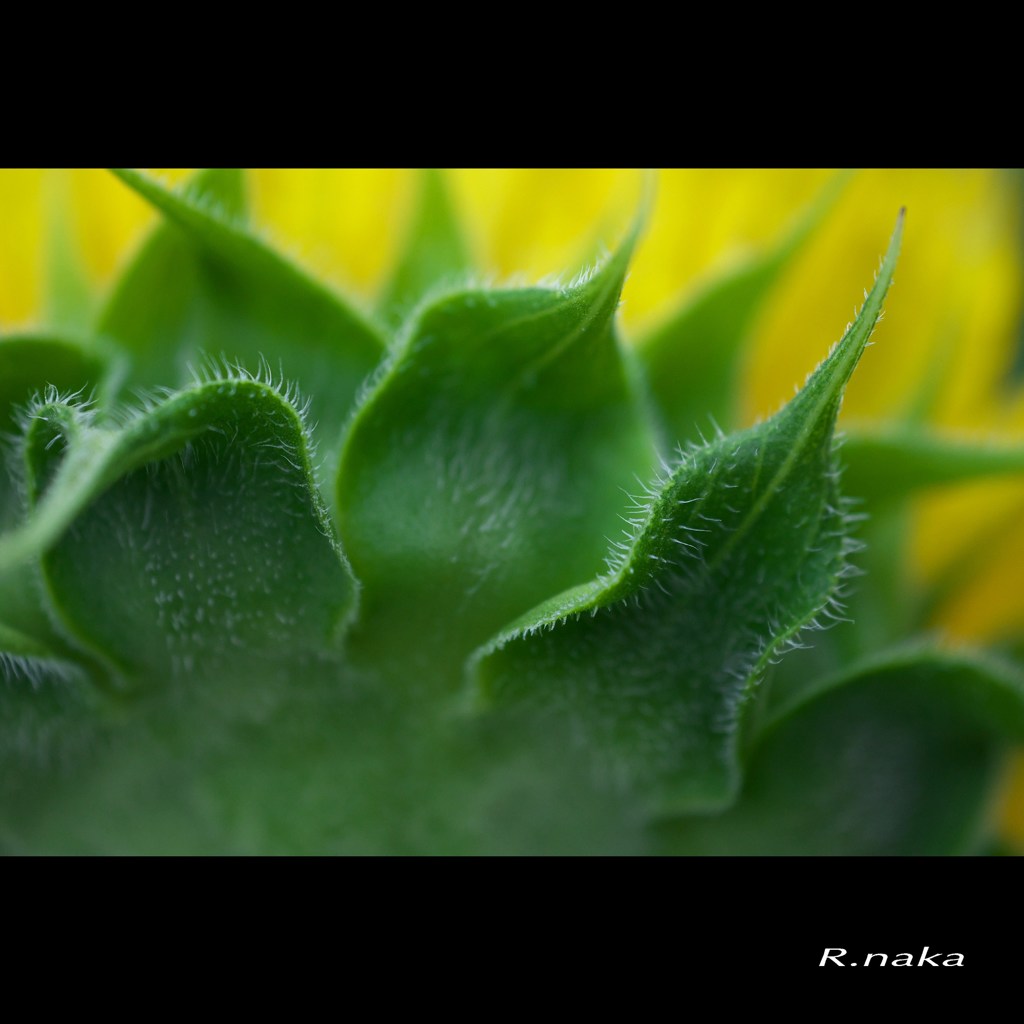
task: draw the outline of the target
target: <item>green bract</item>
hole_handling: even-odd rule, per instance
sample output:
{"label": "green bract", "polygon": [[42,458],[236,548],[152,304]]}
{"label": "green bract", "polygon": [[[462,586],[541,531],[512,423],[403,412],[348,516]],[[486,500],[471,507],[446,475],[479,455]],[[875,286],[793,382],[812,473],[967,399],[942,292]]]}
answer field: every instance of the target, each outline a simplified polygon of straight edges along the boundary
{"label": "green bract", "polygon": [[[6,435],[0,489],[0,849],[8,852],[385,853],[951,853],[978,849],[1005,743],[1024,741],[1024,681],[1015,666],[977,652],[946,653],[919,636],[920,619],[901,605],[886,540],[910,493],[933,484],[1023,468],[1023,454],[953,445],[917,427],[851,437],[840,460],[833,431],[842,396],[876,323],[897,262],[902,218],[860,315],[790,403],[757,427],[733,429],[734,378],[747,326],[779,273],[830,207],[826,194],[774,251],[709,288],[634,349],[622,346],[615,315],[638,226],[612,255],[565,287],[477,287],[442,177],[426,174],[419,220],[373,319],[254,237],[245,224],[244,180],[237,172],[207,171],[178,193],[139,173],[117,172],[165,218],[81,336],[23,336],[0,339],[0,422]],[[869,573],[849,599],[858,627],[833,630],[858,561]],[[875,520],[865,532],[843,491],[868,499]]]}

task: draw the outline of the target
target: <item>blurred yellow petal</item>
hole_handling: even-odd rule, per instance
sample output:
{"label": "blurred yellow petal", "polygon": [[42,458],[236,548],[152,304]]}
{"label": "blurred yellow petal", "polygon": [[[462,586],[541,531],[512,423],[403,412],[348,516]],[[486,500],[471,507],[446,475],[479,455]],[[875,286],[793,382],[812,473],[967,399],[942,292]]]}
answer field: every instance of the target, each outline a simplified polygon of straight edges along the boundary
{"label": "blurred yellow petal", "polygon": [[[749,253],[770,244],[813,197],[833,172],[820,171],[678,169],[658,172],[652,217],[638,249],[623,295],[623,317],[628,330],[644,331],[700,285],[703,279]],[[471,241],[482,269],[500,276],[521,275],[529,281],[574,271],[594,255],[595,244],[614,245],[637,208],[644,182],[640,170],[518,170],[465,170],[449,172],[458,204],[472,233]]]}
{"label": "blurred yellow petal", "polygon": [[684,169],[660,171],[653,218],[634,264],[625,296],[626,317],[644,330],[678,304],[679,300],[729,265],[771,245],[836,172],[821,170]]}
{"label": "blurred yellow petal", "polygon": [[253,221],[267,230],[271,241],[321,277],[358,295],[370,296],[379,289],[396,258],[398,248],[410,218],[415,197],[416,175],[408,170],[341,169],[254,170],[250,175]]}
{"label": "blurred yellow petal", "polygon": [[745,401],[748,421],[774,412],[821,357],[823,348],[840,337],[871,281],[901,205],[908,209],[901,261],[873,349],[867,353],[847,394],[843,414],[845,420],[903,417],[938,358],[946,360],[929,419],[942,425],[970,427],[989,408],[999,380],[1012,359],[1021,307],[1021,283],[1024,273],[1019,247],[1017,198],[1005,175],[997,171],[873,170],[859,172],[822,230],[810,242],[765,311],[753,346]]}
{"label": "blurred yellow petal", "polygon": [[636,171],[594,170],[547,170],[527,169],[507,170],[473,169],[449,171],[456,201],[470,232],[470,243],[482,270],[503,278],[515,274],[531,280],[578,270],[581,261],[594,256],[588,249],[602,237],[611,244],[636,206],[640,193],[640,173]]}
{"label": "blurred yellow petal", "polygon": [[[124,264],[145,233],[158,219],[151,207],[105,170],[91,169],[71,172],[72,196],[72,227],[80,243],[83,262],[91,278],[99,284],[106,285]],[[172,183],[178,183],[188,176],[190,169],[154,169],[153,173]]]}
{"label": "blurred yellow petal", "polygon": [[1021,584],[1021,567],[1024,563],[1024,483],[1013,481],[984,484],[950,490],[921,500],[916,513],[911,556],[916,576],[929,588],[941,587],[942,598],[933,610],[929,623],[957,640],[984,642],[1024,634],[1024,589]]}
{"label": "blurred yellow petal", "polygon": [[[643,187],[643,172],[635,169],[453,169],[445,173],[478,267],[486,275],[531,281],[574,273],[595,256],[597,243],[613,246],[636,210]],[[654,214],[639,248],[624,294],[624,319],[628,327],[642,329],[700,284],[701,279],[754,249],[770,244],[833,173],[819,170],[688,170],[663,171],[658,174]],[[295,258],[333,282],[368,298],[380,289],[403,241],[415,202],[418,182],[415,170],[256,170],[250,175],[254,221]]]}
{"label": "blurred yellow petal", "polygon": [[0,328],[30,322],[39,308],[42,295],[42,193],[43,171],[22,169],[0,169],[0,224],[4,225],[0,239]]}
{"label": "blurred yellow petal", "polygon": [[[98,291],[105,290],[146,231],[157,219],[152,209],[103,169],[51,170],[4,170],[0,170],[0,221],[5,227],[0,239],[0,331],[40,324],[46,297],[47,243],[53,236],[50,229],[53,216],[67,214],[68,243],[78,255],[90,285]],[[189,171],[161,169],[157,172],[172,182],[180,181]]]}
{"label": "blurred yellow petal", "polygon": [[999,824],[1000,835],[1013,851],[1024,853],[1024,753],[1019,753],[1014,756],[1010,768],[1008,783],[1000,805],[1001,809]]}
{"label": "blurred yellow petal", "polygon": [[[956,640],[982,642],[1024,635],[1024,589],[1021,585],[1021,567],[1024,563],[1024,481],[1018,478],[977,483],[943,490],[922,497],[915,505],[910,551],[912,571],[921,584],[941,594],[934,602],[930,623]],[[998,393],[990,396],[987,414],[977,416],[976,433],[992,442],[1024,445],[1024,394],[1010,404],[1000,403]]]}

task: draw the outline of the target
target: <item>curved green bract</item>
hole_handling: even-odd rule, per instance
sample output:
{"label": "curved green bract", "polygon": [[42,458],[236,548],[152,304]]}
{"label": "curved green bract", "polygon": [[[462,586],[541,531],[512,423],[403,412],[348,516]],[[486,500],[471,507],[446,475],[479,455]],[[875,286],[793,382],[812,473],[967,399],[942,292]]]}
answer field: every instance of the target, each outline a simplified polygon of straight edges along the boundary
{"label": "curved green bract", "polygon": [[525,704],[564,718],[572,735],[593,752],[596,762],[609,776],[640,792],[655,813],[701,811],[728,806],[738,789],[740,712],[769,661],[832,601],[845,568],[845,522],[835,484],[832,437],[843,390],[868,341],[892,277],[901,236],[901,218],[872,292],[848,333],[786,408],[762,425],[690,450],[671,474],[638,503],[632,529],[607,574],[544,603],[507,628],[475,655],[473,675],[483,707]]}
{"label": "curved green bract", "polygon": [[55,393],[89,395],[100,390],[109,372],[110,362],[99,352],[75,341],[42,334],[23,334],[0,338],[0,532],[13,528],[24,514],[24,503],[20,497],[22,472],[14,439],[34,398],[48,388]]}
{"label": "curved green bract", "polygon": [[110,354],[82,342],[42,333],[10,335],[0,338],[0,433],[10,434],[20,427],[20,413],[36,395],[49,386],[65,393],[88,393],[99,389],[109,369]]}
{"label": "curved green bract", "polygon": [[409,676],[437,675],[439,666],[453,681],[465,656],[499,626],[545,596],[597,571],[635,474],[648,475],[655,459],[652,435],[617,344],[612,324],[632,245],[632,238],[588,280],[564,289],[471,290],[454,293],[421,310],[350,427],[340,467],[337,504],[344,547],[364,588],[361,621],[352,637],[358,648],[384,658],[399,656],[420,667]]}
{"label": "curved green bract", "polygon": [[1008,742],[1024,742],[1024,678],[1018,668],[981,655],[945,652],[924,648],[892,652],[870,659],[820,682],[797,699],[780,705],[760,731],[748,756],[743,792],[733,808],[721,816],[664,822],[654,831],[665,852],[695,854],[810,855],[920,855],[977,852],[986,838],[987,798]]}
{"label": "curved green bract", "polygon": [[[21,450],[16,438],[36,396],[48,388],[53,393],[89,395],[103,391],[105,385],[117,371],[117,362],[100,347],[46,334],[19,334],[0,339],[0,537],[23,526],[27,510]],[[60,657],[67,653],[66,645],[56,633],[44,607],[35,565],[22,561],[4,566],[0,556],[0,658],[5,651],[13,657],[24,653],[20,645],[9,646],[3,635],[4,627],[37,647],[39,657]]]}
{"label": "curved green bract", "polygon": [[6,536],[1,551],[18,550],[24,558],[43,551],[46,582],[56,609],[70,633],[129,680],[145,686],[194,673],[199,677],[243,674],[274,663],[281,672],[289,659],[334,650],[341,626],[355,604],[355,586],[343,557],[330,539],[330,523],[312,481],[308,444],[299,414],[274,388],[257,380],[233,378],[195,384],[117,429],[92,425],[88,412],[58,401],[36,409],[25,442],[34,513],[20,533]]}

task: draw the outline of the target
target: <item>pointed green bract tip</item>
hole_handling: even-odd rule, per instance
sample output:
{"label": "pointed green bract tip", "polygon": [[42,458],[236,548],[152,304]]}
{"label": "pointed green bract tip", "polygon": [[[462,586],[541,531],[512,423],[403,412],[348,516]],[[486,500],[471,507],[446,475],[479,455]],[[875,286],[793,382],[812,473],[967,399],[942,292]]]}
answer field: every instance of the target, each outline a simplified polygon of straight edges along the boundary
{"label": "pointed green bract tip", "polygon": [[834,361],[837,366],[834,372],[838,382],[837,386],[841,388],[847,383],[861,357],[876,323],[880,317],[884,301],[891,285],[901,246],[906,207],[901,207],[891,239],[872,288],[868,294],[859,314],[822,367],[826,367]]}
{"label": "pointed green bract tip", "polygon": [[[636,210],[624,236],[617,246],[589,275],[585,275],[577,288],[578,293],[593,302],[594,297],[614,293],[617,302],[627,276],[628,270],[637,246],[648,224],[653,200],[653,182],[645,175],[643,191]],[[603,307],[603,300],[597,299],[598,305]]]}

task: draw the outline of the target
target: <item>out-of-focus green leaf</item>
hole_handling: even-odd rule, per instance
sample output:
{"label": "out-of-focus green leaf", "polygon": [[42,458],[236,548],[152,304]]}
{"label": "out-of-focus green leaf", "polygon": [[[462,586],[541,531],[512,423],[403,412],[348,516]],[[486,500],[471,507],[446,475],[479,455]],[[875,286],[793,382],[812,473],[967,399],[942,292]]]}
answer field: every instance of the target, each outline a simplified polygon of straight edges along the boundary
{"label": "out-of-focus green leaf", "polygon": [[850,176],[845,172],[828,183],[817,198],[776,245],[715,278],[704,289],[689,299],[664,323],[639,342],[638,353],[649,378],[651,391],[664,427],[669,448],[695,439],[716,423],[727,430],[736,426],[736,403],[744,345],[758,311],[780,277],[833,206]]}
{"label": "out-of-focus green leaf", "polygon": [[1024,448],[943,436],[918,425],[908,424],[891,424],[881,428],[850,429],[847,433],[841,455],[845,467],[843,479],[844,490],[849,494],[867,499],[874,505],[881,502],[897,501],[926,488],[969,481],[988,476],[1024,473]]}
{"label": "out-of-focus green leaf", "polygon": [[396,654],[419,667],[409,677],[437,677],[438,659],[453,667],[491,633],[544,596],[596,572],[627,503],[623,493],[637,473],[648,475],[655,461],[653,439],[615,340],[613,322],[633,239],[589,279],[564,289],[470,290],[453,294],[422,310],[399,345],[387,369],[354,418],[344,450],[338,482],[338,506],[344,545],[364,589],[358,641],[387,658]]}
{"label": "out-of-focus green leaf", "polygon": [[845,386],[867,344],[892,277],[901,236],[902,216],[874,287],[849,332],[782,412],[755,428],[694,448],[638,509],[631,534],[607,574],[550,599],[508,627],[475,656],[475,677],[485,707],[527,705],[563,718],[576,743],[588,746],[609,776],[637,789],[656,813],[717,809],[733,800],[739,780],[739,731],[742,706],[751,696],[769,661],[828,605],[845,570],[845,525],[835,481],[833,429]]}
{"label": "out-of-focus green leaf", "polygon": [[182,193],[171,191],[152,178],[134,171],[120,170],[114,173],[164,215],[169,229],[156,237],[120,286],[99,326],[135,353],[137,369],[130,383],[148,386],[183,382],[188,364],[197,365],[204,354],[238,362],[254,372],[263,360],[311,400],[311,412],[324,446],[326,480],[338,448],[341,427],[350,414],[355,394],[384,353],[383,341],[369,322],[333,290],[318,282],[252,234],[222,208],[223,199],[234,186],[230,178],[205,179]]}
{"label": "out-of-focus green leaf", "polygon": [[814,855],[925,855],[975,852],[985,837],[986,799],[1006,741],[1024,742],[1024,675],[990,657],[923,649],[890,652],[849,668],[779,706],[759,734],[749,756],[742,795],[729,811],[717,817],[690,818],[661,824],[656,830],[667,852],[695,854]]}
{"label": "out-of-focus green leaf", "polygon": [[429,293],[444,285],[457,285],[471,266],[466,244],[442,174],[436,170],[425,170],[421,177],[421,191],[416,219],[406,243],[406,247],[378,304],[384,319],[393,327],[398,327],[411,310]]}
{"label": "out-of-focus green leaf", "polygon": [[[98,319],[96,332],[113,339],[132,355],[132,372],[125,384],[137,387],[166,386],[187,381],[190,365],[203,350],[216,354],[221,348],[211,346],[205,313],[201,249],[174,223],[160,223],[118,281]],[[197,173],[187,185],[189,200],[212,216],[215,208],[221,221],[237,225],[243,223],[246,212],[244,177],[238,169],[208,169]]]}
{"label": "out-of-focus green leaf", "polygon": [[52,169],[47,172],[45,193],[45,263],[43,309],[43,320],[49,329],[63,331],[86,331],[90,327],[94,314],[97,297],[84,265],[80,246],[72,231],[72,204],[70,194],[70,171]]}

